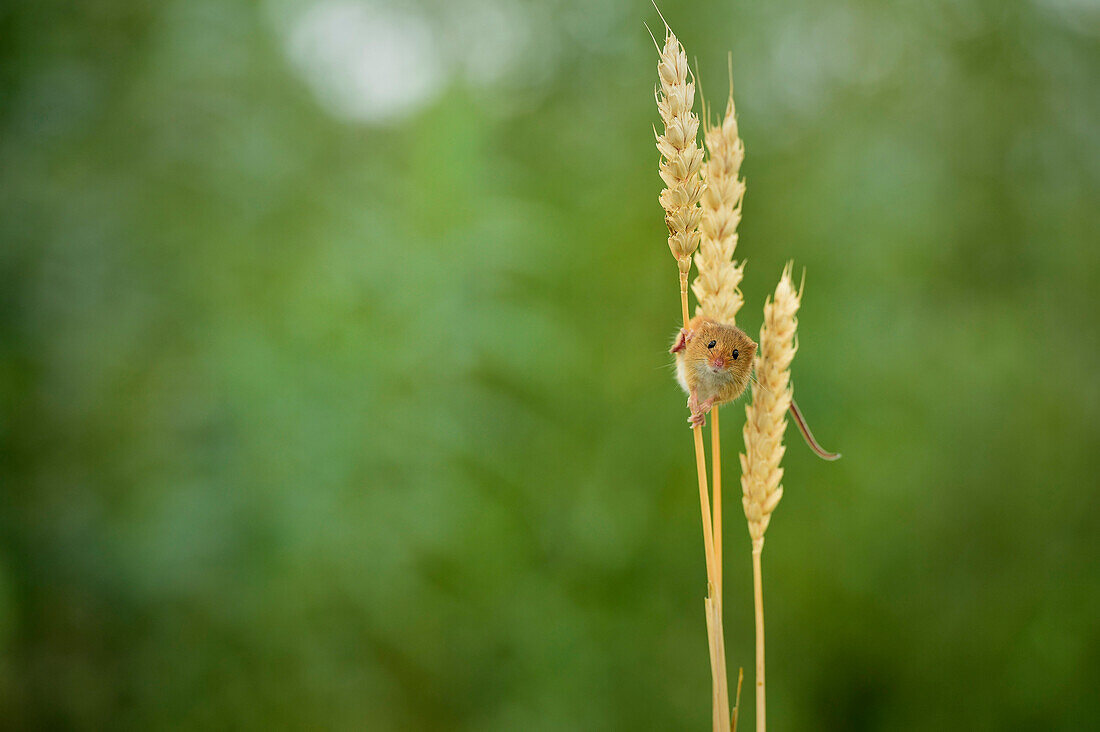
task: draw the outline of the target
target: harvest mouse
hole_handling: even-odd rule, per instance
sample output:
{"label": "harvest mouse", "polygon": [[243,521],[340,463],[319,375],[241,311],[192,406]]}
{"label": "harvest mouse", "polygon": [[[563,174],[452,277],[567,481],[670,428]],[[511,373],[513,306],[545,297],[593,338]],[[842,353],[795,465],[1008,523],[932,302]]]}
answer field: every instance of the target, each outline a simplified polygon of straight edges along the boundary
{"label": "harvest mouse", "polygon": [[[676,356],[677,380],[689,396],[688,404],[691,414],[688,421],[693,427],[705,425],[705,414],[714,407],[737,399],[745,390],[751,377],[757,345],[750,337],[737,327],[718,323],[696,316],[679,333],[670,350]],[[789,409],[806,442],[819,457],[828,460],[837,460],[841,455],[827,452],[816,442],[797,405],[792,398]]]}
{"label": "harvest mouse", "polygon": [[736,399],[743,393],[749,381],[757,345],[750,337],[738,328],[709,321],[696,315],[680,333],[669,352],[676,354],[677,380],[689,395],[690,422],[692,426],[705,424],[705,415],[713,407]]}

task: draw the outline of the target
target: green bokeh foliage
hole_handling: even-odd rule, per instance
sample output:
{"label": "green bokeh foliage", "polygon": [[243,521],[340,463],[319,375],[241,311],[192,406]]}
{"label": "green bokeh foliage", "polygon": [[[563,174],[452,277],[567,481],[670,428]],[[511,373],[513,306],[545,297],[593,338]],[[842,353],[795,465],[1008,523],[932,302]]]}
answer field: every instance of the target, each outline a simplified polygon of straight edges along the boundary
{"label": "green bokeh foliage", "polygon": [[[371,3],[420,20],[444,50],[441,83],[416,106],[383,120],[352,120],[324,101],[287,49],[309,2],[100,1],[15,3],[0,10],[0,705],[3,720],[16,728],[497,730],[704,729],[709,721],[709,675],[702,607],[704,570],[690,440],[665,349],[678,321],[676,270],[664,244],[652,133],[655,52],[641,22],[660,23],[648,3]],[[756,333],[764,300],[788,258],[808,272],[794,375],[798,398],[822,442],[846,457],[825,465],[794,439],[785,458],[785,489],[766,549],[770,720],[775,730],[1084,729],[1100,721],[1095,681],[1100,672],[1100,342],[1095,294],[1100,286],[1100,60],[1095,6],[1073,1],[662,3],[717,106],[725,94],[725,52],[731,48],[748,183],[739,255],[748,258],[741,325]],[[726,409],[726,634],[730,664],[752,666],[751,574],[735,478],[742,409]],[[481,50],[501,65],[477,76],[459,63]]]}

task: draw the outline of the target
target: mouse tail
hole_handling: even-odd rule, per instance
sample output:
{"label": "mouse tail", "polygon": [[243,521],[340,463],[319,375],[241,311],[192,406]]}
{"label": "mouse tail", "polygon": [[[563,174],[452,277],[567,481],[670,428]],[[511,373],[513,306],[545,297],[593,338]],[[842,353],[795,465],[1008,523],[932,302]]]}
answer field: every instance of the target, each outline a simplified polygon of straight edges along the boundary
{"label": "mouse tail", "polygon": [[842,456],[838,453],[832,453],[825,450],[817,443],[796,402],[792,398],[790,402],[789,410],[794,419],[804,439],[810,448],[821,458],[828,461],[835,461]]}

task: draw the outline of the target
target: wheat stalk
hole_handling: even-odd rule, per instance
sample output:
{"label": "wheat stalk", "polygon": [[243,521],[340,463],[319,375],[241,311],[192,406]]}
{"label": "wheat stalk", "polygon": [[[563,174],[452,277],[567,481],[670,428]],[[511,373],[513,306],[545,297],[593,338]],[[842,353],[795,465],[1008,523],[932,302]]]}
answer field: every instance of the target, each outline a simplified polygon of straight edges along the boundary
{"label": "wheat stalk", "polygon": [[765,305],[756,370],[757,377],[752,386],[752,403],[747,406],[744,431],[745,453],[740,454],[743,506],[752,543],[755,618],[756,622],[756,683],[757,731],[762,732],[766,729],[765,721],[764,625],[761,557],[765,534],[773,511],[783,496],[781,460],[785,451],[783,444],[787,413],[793,394],[790,378],[790,365],[797,349],[796,337],[796,313],[800,306],[801,292],[795,290],[791,277],[791,266],[787,263],[774,294]]}
{"label": "wheat stalk", "polygon": [[[739,178],[739,170],[744,157],[744,147],[739,137],[732,91],[732,61],[730,57],[730,82],[725,115],[718,126],[711,126],[708,114],[704,120],[704,137],[707,155],[702,170],[704,189],[701,198],[702,215],[700,228],[701,242],[695,259],[698,275],[691,286],[698,303],[696,314],[717,322],[734,324],[737,312],[744,301],[738,286],[742,278],[744,265],[739,266],[732,260],[738,239],[737,232],[745,186]],[[714,409],[710,428],[712,465],[711,484],[714,550],[716,566],[716,591],[718,602],[712,611],[717,615],[716,624],[720,629],[723,592],[723,520],[720,409]],[[727,676],[723,657],[716,678]]]}
{"label": "wheat stalk", "polygon": [[[698,246],[700,236],[698,230],[702,212],[698,204],[703,191],[700,175],[703,153],[697,144],[698,118],[692,111],[695,93],[694,81],[690,80],[686,53],[666,22],[665,44],[660,50],[658,65],[659,89],[655,90],[656,104],[664,125],[664,132],[659,134],[654,130],[657,148],[661,155],[659,173],[666,186],[659,195],[669,233],[668,245],[678,265],[683,326],[687,328],[689,319],[688,298],[688,279],[693,256]],[[704,546],[708,585],[708,595],[704,605],[710,648],[715,732],[730,730],[723,635],[721,626],[720,595],[716,594],[719,572],[716,558],[701,426],[695,424],[693,432],[704,539]]]}
{"label": "wheat stalk", "polygon": [[[732,57],[729,57],[730,82],[725,115],[718,126],[711,126],[708,117],[705,122],[704,137],[707,155],[702,172],[704,188],[701,198],[701,242],[695,258],[698,275],[691,286],[699,304],[695,313],[713,321],[733,325],[744,300],[739,288],[745,264],[738,265],[733,259],[738,240],[737,227],[741,217],[741,204],[746,186],[739,176],[740,167],[744,157],[744,146],[739,136],[732,90]],[[711,480],[718,597],[722,598],[722,490],[719,409],[712,412],[711,434],[712,446],[712,475]]]}

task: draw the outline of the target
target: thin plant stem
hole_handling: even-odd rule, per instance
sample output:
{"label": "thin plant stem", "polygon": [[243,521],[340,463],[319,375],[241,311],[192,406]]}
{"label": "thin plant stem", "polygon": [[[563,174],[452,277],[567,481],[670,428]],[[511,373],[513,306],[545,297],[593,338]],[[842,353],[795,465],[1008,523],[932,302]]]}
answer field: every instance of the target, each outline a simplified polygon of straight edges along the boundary
{"label": "thin plant stem", "polygon": [[719,598],[714,604],[713,610],[717,636],[718,665],[717,684],[719,695],[720,729],[724,732],[730,728],[730,717],[728,693],[728,686],[726,666],[724,632],[722,617],[721,601]]}
{"label": "thin plant stem", "polygon": [[721,622],[721,615],[717,599],[709,596],[705,601],[706,620],[711,653],[713,714],[713,722],[715,730],[725,732],[730,729],[728,686],[726,682],[726,672],[724,652],[724,634]]}
{"label": "thin plant stem", "polygon": [[716,585],[717,579],[716,560],[714,554],[713,528],[707,484],[705,455],[702,428],[696,424],[693,428],[693,433],[696,455],[704,539],[707,569],[708,589],[708,596],[717,598]]}
{"label": "thin plant stem", "polygon": [[[713,691],[717,691],[715,700],[718,711],[714,716],[718,729],[724,732],[729,729],[728,687],[725,668],[724,639],[721,626],[721,599],[717,592],[717,565],[714,550],[713,522],[710,506],[710,499],[707,481],[706,458],[701,426],[695,424],[692,429],[696,456],[708,589],[705,607],[708,629],[708,636],[711,646]],[[685,330],[689,321],[687,286],[688,277],[686,272],[680,271],[680,290],[683,322]]]}
{"label": "thin plant stem", "polygon": [[756,646],[756,732],[765,732],[766,728],[765,682],[765,649],[761,558],[763,543],[763,537],[758,540],[754,540],[752,552],[754,589],[755,630]]}
{"label": "thin plant stem", "polygon": [[720,609],[723,596],[723,568],[722,509],[722,492],[720,435],[719,416],[719,408],[715,407],[712,411],[711,438],[712,462],[712,470],[711,481],[713,508],[713,530],[717,577],[716,590]]}
{"label": "thin plant stem", "polygon": [[722,706],[721,697],[721,692],[719,687],[720,667],[718,656],[719,635],[716,622],[715,603],[714,598],[707,597],[704,602],[706,624],[710,654],[710,659],[712,678],[712,727],[714,732],[723,731],[721,713]]}
{"label": "thin plant stem", "polygon": [[[705,558],[708,584],[708,596],[715,597],[716,575],[716,563],[714,553],[713,527],[707,478],[707,471],[704,445],[701,426],[695,424],[692,429],[694,440],[704,539]],[[682,313],[684,318],[684,329],[689,321],[687,298],[687,273],[680,273]]]}
{"label": "thin plant stem", "polygon": [[[718,673],[715,678],[715,683],[719,696],[719,704],[722,709],[729,709],[727,673],[724,638],[723,608],[722,511],[721,476],[721,456],[719,410],[715,407],[712,411],[711,435],[712,447],[712,470],[711,483],[713,507],[712,515],[714,548],[716,567],[716,603],[714,609],[719,636],[718,653]],[[736,706],[733,712],[736,716]],[[723,732],[729,727],[723,727]]]}

